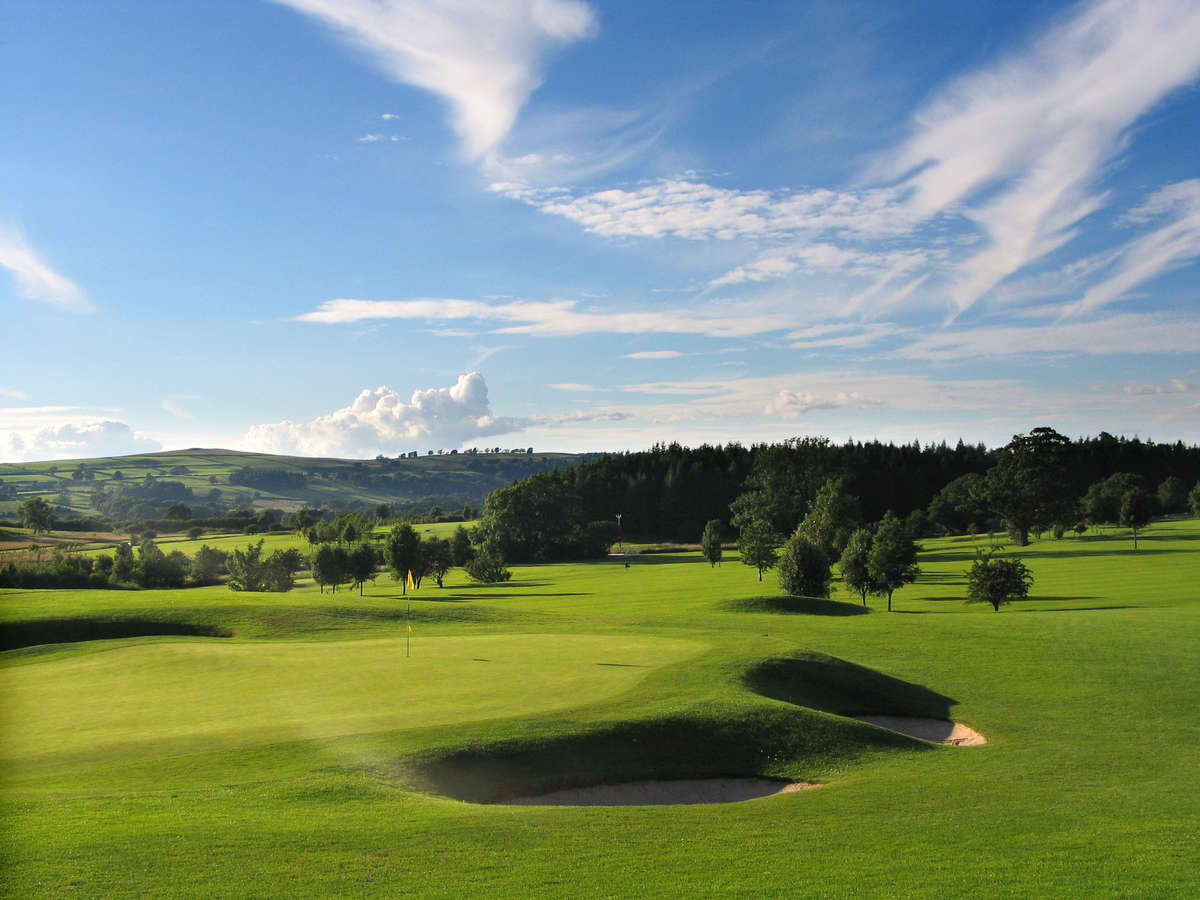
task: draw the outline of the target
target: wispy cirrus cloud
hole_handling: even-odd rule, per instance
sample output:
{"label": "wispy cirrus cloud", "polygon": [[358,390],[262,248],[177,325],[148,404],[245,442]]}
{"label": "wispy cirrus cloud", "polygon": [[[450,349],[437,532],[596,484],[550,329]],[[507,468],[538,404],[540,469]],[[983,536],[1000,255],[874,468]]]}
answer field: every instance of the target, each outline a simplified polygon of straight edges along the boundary
{"label": "wispy cirrus cloud", "polygon": [[914,132],[881,169],[888,174],[905,175],[912,194],[906,203],[923,219],[955,209],[977,225],[988,241],[958,266],[949,291],[958,310],[966,309],[1008,276],[1068,242],[1081,221],[1104,205],[1106,197],[1094,187],[1098,177],[1130,139],[1129,129],[1174,90],[1193,82],[1200,73],[1200,4],[1187,0],[1146,3],[1135,0],[1105,0],[1081,6],[1017,54],[952,83],[916,115]]}
{"label": "wispy cirrus cloud", "polygon": [[468,159],[480,160],[506,137],[531,93],[540,83],[544,61],[552,50],[590,36],[596,29],[596,17],[590,6],[580,0],[490,0],[486,3],[468,3],[452,0],[274,0],[331,26],[350,44],[364,51],[380,70],[397,81],[423,88],[443,98],[450,105],[452,126]]}
{"label": "wispy cirrus cloud", "polygon": [[1200,322],[1191,316],[1166,313],[1122,313],[1099,318],[1040,323],[941,329],[922,333],[893,352],[896,357],[941,362],[1019,357],[1034,354],[1084,354],[1099,355],[1137,354],[1200,354]]}
{"label": "wispy cirrus cloud", "polygon": [[495,333],[556,337],[601,333],[639,334],[650,333],[696,334],[717,337],[743,337],[804,325],[799,313],[779,307],[750,311],[740,304],[712,304],[684,309],[625,311],[585,307],[575,300],[519,301],[491,304],[473,300],[424,298],[415,300],[381,301],[341,298],[321,303],[316,310],[295,317],[300,321],[328,324],[348,323],[371,319],[423,319],[433,321],[475,320],[492,322]]}
{"label": "wispy cirrus cloud", "polygon": [[640,360],[649,360],[672,359],[687,355],[679,351],[669,350],[660,350],[656,351],[642,351],[625,354],[625,358]]}
{"label": "wispy cirrus cloud", "polygon": [[163,399],[161,403],[162,408],[169,413],[177,418],[184,419],[189,419],[193,418],[193,412],[180,405],[180,401],[190,401],[200,399],[199,395],[189,394],[175,394]]}
{"label": "wispy cirrus cloud", "polygon": [[[1087,220],[1110,202],[1099,183],[1135,137],[1134,130],[1168,95],[1200,78],[1200,4],[1194,0],[1101,0],[1074,7],[1018,48],[947,84],[913,115],[910,136],[881,156],[857,186],[795,190],[743,190],[716,186],[691,176],[586,192],[516,179],[495,181],[490,189],[607,238],[740,242],[752,248],[749,260],[710,280],[709,290],[828,273],[847,300],[843,311],[851,316],[934,296],[957,315],[1074,238]],[[1113,276],[1089,288],[1074,309],[1079,313],[1113,301],[1140,281],[1195,256],[1193,220],[1177,197],[1174,223],[1133,244]]]}
{"label": "wispy cirrus cloud", "polygon": [[1139,224],[1158,219],[1167,219],[1166,223],[1122,246],[1111,273],[1102,281],[1089,287],[1081,298],[1066,310],[1067,316],[1083,313],[1117,301],[1141,284],[1162,273],[1200,257],[1200,179],[1191,179],[1161,188],[1155,192],[1143,204],[1126,215],[1125,220],[1131,223]]}
{"label": "wispy cirrus cloud", "polygon": [[778,237],[801,231],[839,231],[877,235],[902,231],[909,214],[895,202],[897,194],[891,189],[840,192],[826,189],[780,192],[723,188],[690,179],[661,179],[633,189],[609,189],[575,196],[563,188],[536,188],[522,183],[494,182],[489,189],[533,206],[542,212],[572,220],[590,232],[606,237],[680,238],[698,240]]}
{"label": "wispy cirrus cloud", "polygon": [[15,228],[0,226],[0,267],[9,269],[15,278],[20,293],[26,298],[47,303],[75,313],[88,313],[94,311],[94,306],[79,286],[71,279],[52,268],[28,242],[23,234]]}

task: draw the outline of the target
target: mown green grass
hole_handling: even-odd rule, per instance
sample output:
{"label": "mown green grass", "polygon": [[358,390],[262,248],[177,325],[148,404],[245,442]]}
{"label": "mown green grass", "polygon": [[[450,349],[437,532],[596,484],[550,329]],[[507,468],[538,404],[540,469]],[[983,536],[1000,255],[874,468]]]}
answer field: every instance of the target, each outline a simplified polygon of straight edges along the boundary
{"label": "mown green grass", "polygon": [[[772,573],[763,584],[731,555],[715,570],[690,552],[637,557],[629,569],[616,562],[516,567],[510,583],[478,587],[454,571],[441,591],[427,582],[412,601],[412,656],[404,656],[408,602],[387,577],[357,593],[320,594],[309,582],[287,595],[238,595],[221,588],[168,591],[0,591],[0,623],[154,620],[222,626],[232,637],[140,637],[28,647],[1,654],[4,884],[13,895],[327,896],[331,894],[530,895],[986,895],[1193,896],[1200,887],[1196,674],[1200,669],[1200,521],[1153,524],[1137,552],[1121,533],[1034,544],[1020,553],[1037,578],[1030,599],[1000,611],[962,603],[973,546],[968,539],[927,540],[921,580],[895,594],[895,613],[848,614],[855,600],[843,591],[832,603],[779,603]],[[510,807],[463,802],[593,781],[707,774],[760,774],[820,781],[817,790],[733,805],[625,808]],[[855,711],[947,714],[982,731],[991,743],[979,748],[935,748],[841,717]]]}

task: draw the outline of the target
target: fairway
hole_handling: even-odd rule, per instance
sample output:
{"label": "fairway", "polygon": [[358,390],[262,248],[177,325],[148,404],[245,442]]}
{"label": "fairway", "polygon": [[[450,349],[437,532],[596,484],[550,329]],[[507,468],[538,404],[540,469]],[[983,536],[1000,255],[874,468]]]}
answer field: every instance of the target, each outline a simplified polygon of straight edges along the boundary
{"label": "fairway", "polygon": [[[186,622],[227,628],[228,637],[143,636],[24,647],[2,654],[5,886],[15,895],[159,896],[496,895],[882,895],[935,896],[972,891],[988,895],[1189,896],[1200,890],[1195,776],[1200,760],[1194,674],[1200,669],[1200,521],[1174,520],[1152,524],[1136,551],[1121,531],[1034,543],[1020,553],[1037,579],[1029,600],[1001,609],[964,605],[964,572],[985,537],[926,540],[919,581],[896,592],[893,615],[876,599],[867,611],[837,583],[832,601],[787,601],[729,553],[716,569],[687,551],[634,557],[630,569],[613,562],[514,566],[511,583],[468,585],[456,569],[441,590],[427,583],[414,595],[411,656],[406,656],[406,600],[386,577],[358,593],[321,594],[307,581],[287,595],[245,595],[214,587],[172,591],[3,591],[2,622]],[[819,784],[820,788],[730,804],[674,806],[508,806],[479,802],[606,783],[749,776]],[[938,747],[851,718],[870,714],[928,716],[964,722],[988,739],[982,746]]]}
{"label": "fairway", "polygon": [[201,639],[138,642],[62,661],[42,660],[0,670],[0,686],[10,721],[23,723],[0,737],[0,760],[7,764],[57,753],[137,754],[140,739],[152,739],[145,752],[161,752],[164,741],[204,739],[211,746],[236,746],[294,738],[325,738],[398,728],[418,728],[511,715],[542,713],[572,705],[594,702],[628,689],[648,672],[704,650],[703,643],[668,639],[520,634],[516,635],[417,638],[415,661],[407,638],[367,639],[357,641],[232,643]]}

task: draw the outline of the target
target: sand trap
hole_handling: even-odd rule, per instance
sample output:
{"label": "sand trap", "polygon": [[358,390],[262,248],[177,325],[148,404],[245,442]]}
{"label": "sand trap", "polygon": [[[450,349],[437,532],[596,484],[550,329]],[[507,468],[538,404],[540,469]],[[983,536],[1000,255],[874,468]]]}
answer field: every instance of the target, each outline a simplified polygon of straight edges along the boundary
{"label": "sand trap", "polygon": [[612,806],[673,805],[732,803],[798,791],[817,786],[809,783],[791,783],[765,778],[713,778],[706,779],[642,781],[610,785],[599,785],[565,790],[534,796],[514,798],[499,802],[511,805]]}
{"label": "sand trap", "polygon": [[968,726],[947,720],[927,718],[880,715],[864,715],[852,717],[858,720],[931,742],[948,744],[958,746],[974,746],[986,744],[986,738]]}

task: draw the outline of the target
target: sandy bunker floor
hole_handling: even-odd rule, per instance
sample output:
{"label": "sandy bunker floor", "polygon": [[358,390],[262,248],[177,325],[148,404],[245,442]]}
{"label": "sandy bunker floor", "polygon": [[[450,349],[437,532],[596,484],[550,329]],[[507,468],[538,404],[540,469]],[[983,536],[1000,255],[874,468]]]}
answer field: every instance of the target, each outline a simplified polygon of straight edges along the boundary
{"label": "sandy bunker floor", "polygon": [[947,720],[927,718],[880,715],[860,715],[852,718],[894,731],[931,742],[949,744],[957,746],[975,746],[987,743],[986,738],[968,726]]}
{"label": "sandy bunker floor", "polygon": [[635,805],[674,805],[731,803],[798,791],[817,786],[809,783],[793,783],[763,778],[713,778],[697,779],[643,781],[609,785],[599,785],[559,791],[535,796],[513,798],[503,802],[512,805],[608,806]]}

